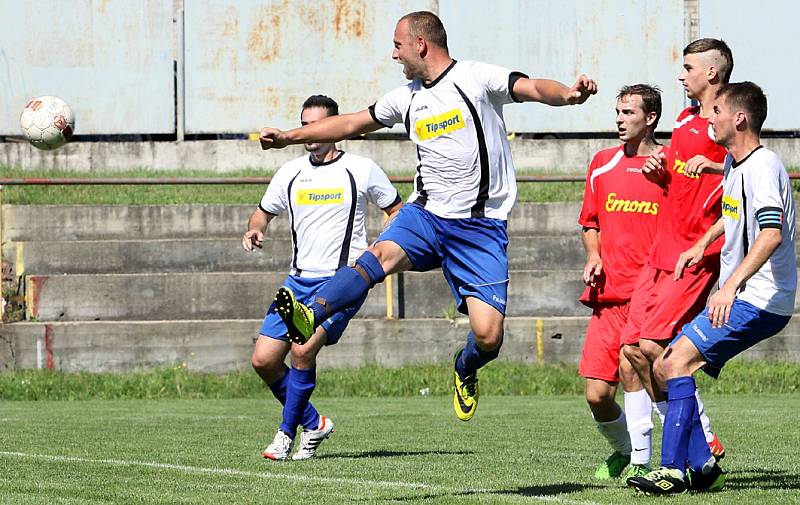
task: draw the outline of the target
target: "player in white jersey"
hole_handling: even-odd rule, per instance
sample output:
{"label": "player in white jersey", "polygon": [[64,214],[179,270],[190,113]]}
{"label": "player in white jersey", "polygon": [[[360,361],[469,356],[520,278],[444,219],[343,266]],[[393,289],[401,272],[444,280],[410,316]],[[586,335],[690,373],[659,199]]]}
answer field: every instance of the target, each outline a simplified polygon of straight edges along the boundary
{"label": "player in white jersey", "polygon": [[729,149],[724,163],[722,216],[694,246],[680,255],[674,272],[677,279],[684,269],[701,261],[709,244],[724,233],[719,290],[709,298],[706,310],[682,328],[680,335],[654,363],[656,378],[668,392],[668,407],[663,432],[661,469],[628,481],[638,489],[651,494],[672,494],[691,489],[719,490],[724,486],[725,476],[713,457],[706,442],[698,413],[693,374],[701,369],[716,378],[727,361],[784,328],[793,314],[797,282],[795,248],[795,208],[788,174],[776,154],[760,145],[760,131],[767,114],[767,101],[761,89],[750,81],[726,85],[718,91],[710,120],[717,143]]}
{"label": "player in white jersey", "polygon": [[410,270],[423,271],[441,267],[457,303],[458,311],[469,315],[471,328],[465,348],[456,352],[453,402],[458,419],[471,420],[478,402],[477,370],[497,356],[503,339],[508,279],[506,219],[516,197],[515,175],[501,107],[514,101],[536,101],[555,106],[584,103],[597,89],[595,82],[582,74],[571,88],[550,79],[530,79],[521,73],[477,62],[456,62],[449,54],[444,26],[434,13],[419,11],[402,16],[395,29],[393,59],[402,64],[405,76],[412,81],[380,98],[374,105],[360,112],[326,119],[309,126],[284,132],[273,128],[262,128],[261,142],[264,149],[314,141],[342,139],[402,123],[417,149],[418,166],[414,193],[399,215],[352,268],[341,268],[310,305],[298,303],[290,290],[282,289],[276,294],[276,304],[295,340],[302,343],[322,320],[341,309],[353,306],[369,289],[392,273]]}
{"label": "player in white jersey", "polygon": [[[333,143],[309,143],[305,146],[310,155],[287,162],[275,174],[258,207],[251,216],[242,243],[246,251],[262,246],[265,231],[270,221],[284,211],[288,211],[294,248],[290,273],[283,285],[291,288],[298,298],[308,302],[314,299],[321,285],[333,275],[338,268],[352,264],[367,247],[366,224],[367,203],[371,202],[383,209],[390,218],[396,215],[402,206],[401,200],[385,174],[372,160],[340,151]],[[268,309],[250,361],[255,370],[283,406],[282,423],[272,442],[263,452],[263,457],[274,460],[286,460],[291,450],[298,426],[302,424],[301,446],[292,458],[296,460],[312,458],[318,446],[333,430],[332,420],[318,413],[309,400],[315,386],[316,357],[323,345],[336,344],[348,323],[363,302],[364,297],[352,308],[334,313],[321,324],[305,345],[293,345],[289,340],[286,326],[273,305]],[[302,107],[301,124],[310,124],[329,116],[338,114],[338,104],[327,96],[315,95],[306,100]],[[291,370],[285,364],[285,357],[291,352]]]}

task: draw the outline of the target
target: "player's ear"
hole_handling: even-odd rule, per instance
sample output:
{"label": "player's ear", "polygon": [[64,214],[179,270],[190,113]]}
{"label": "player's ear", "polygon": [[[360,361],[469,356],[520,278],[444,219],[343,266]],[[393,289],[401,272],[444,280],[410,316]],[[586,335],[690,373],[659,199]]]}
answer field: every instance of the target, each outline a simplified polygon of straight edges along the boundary
{"label": "player's ear", "polygon": [[646,126],[651,127],[649,126],[653,126],[655,122],[657,117],[657,113],[654,111],[652,111],[646,114]]}
{"label": "player's ear", "polygon": [[714,81],[719,79],[718,68],[714,65],[712,65],[708,67],[707,73],[707,77],[709,82],[714,82]]}

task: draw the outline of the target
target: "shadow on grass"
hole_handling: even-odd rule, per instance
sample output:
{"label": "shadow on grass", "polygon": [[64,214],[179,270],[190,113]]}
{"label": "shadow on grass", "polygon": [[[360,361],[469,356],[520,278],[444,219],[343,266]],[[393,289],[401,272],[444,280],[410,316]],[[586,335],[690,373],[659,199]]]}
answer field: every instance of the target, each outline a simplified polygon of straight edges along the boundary
{"label": "shadow on grass", "polygon": [[380,450],[376,451],[331,453],[317,456],[316,459],[339,458],[357,459],[364,458],[385,458],[411,456],[448,455],[467,455],[474,454],[474,451],[395,451]]}
{"label": "shadow on grass", "polygon": [[491,490],[487,489],[471,490],[466,490],[461,492],[449,493],[429,493],[410,496],[392,498],[391,501],[396,502],[407,502],[437,499],[448,497],[454,498],[459,497],[484,495],[489,496],[495,495],[508,496],[534,497],[545,498],[565,494],[579,492],[589,489],[599,489],[605,487],[600,485],[572,483],[560,483],[555,484],[520,487],[513,489],[503,489]]}
{"label": "shadow on grass", "polygon": [[780,470],[772,470],[760,468],[744,468],[728,472],[726,484],[726,488],[743,490],[756,488],[761,489],[800,490],[800,475]]}

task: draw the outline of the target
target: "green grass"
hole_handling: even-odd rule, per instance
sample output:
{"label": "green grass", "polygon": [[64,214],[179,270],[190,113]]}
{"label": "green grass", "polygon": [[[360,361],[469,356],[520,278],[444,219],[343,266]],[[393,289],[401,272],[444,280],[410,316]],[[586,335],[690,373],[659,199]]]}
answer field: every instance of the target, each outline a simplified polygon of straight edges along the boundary
{"label": "green grass", "polygon": [[780,504],[800,503],[800,460],[795,456],[800,437],[796,422],[800,399],[797,395],[705,395],[705,400],[716,430],[729,447],[723,467],[728,471],[728,487],[720,493],[699,496],[685,495],[664,499],[637,496],[618,481],[607,483],[592,481],[593,470],[609,449],[594,427],[583,400],[578,396],[535,397],[483,396],[477,415],[469,424],[456,421],[449,397],[379,398],[315,398],[317,407],[336,422],[336,432],[320,448],[318,458],[304,462],[266,462],[258,455],[277,429],[280,410],[266,392],[259,399],[162,401],[147,400],[56,402],[0,402],[0,504],[215,504],[278,503],[282,504],[403,503],[438,504],[539,503],[579,505],[620,503],[721,504],[737,503]]}
{"label": "green grass", "polygon": [[[71,186],[7,186],[3,188],[3,204],[152,204],[255,204],[261,199],[265,188],[258,184],[243,185],[140,185],[98,186],[89,185]],[[221,174],[217,172],[197,170],[164,171],[142,170],[111,172],[84,172],[53,170],[23,170],[0,166],[0,176],[11,178],[105,178],[109,177],[124,178],[181,177],[262,177],[270,174],[264,171],[243,170]],[[579,182],[550,182],[546,183],[519,183],[518,188],[518,202],[581,202],[584,195],[584,184]],[[406,199],[412,191],[412,184],[395,184],[402,198]],[[519,175],[552,175],[553,171],[524,170]],[[800,198],[800,181],[793,181],[796,198]]]}
{"label": "green grass", "polygon": [[[220,374],[207,374],[189,371],[181,366],[128,373],[69,373],[34,370],[0,373],[0,400],[23,400],[156,399],[200,399],[261,398],[264,388],[257,376],[250,370]],[[451,363],[433,364],[386,368],[373,365],[356,368],[319,369],[316,397],[417,397],[420,390],[427,389],[430,395],[448,395],[451,370]],[[507,360],[498,360],[481,371],[484,394],[514,396],[583,394],[583,384],[574,365],[557,365],[538,366]],[[713,394],[779,394],[800,392],[800,363],[774,363],[736,359],[726,366],[721,380],[716,381],[698,373],[698,383],[703,390]]]}
{"label": "green grass", "polygon": [[[195,203],[216,204],[256,204],[262,197],[265,187],[258,184],[243,185],[131,185],[27,186],[4,186],[3,191],[3,203],[8,204],[189,204]],[[12,178],[127,178],[180,177],[264,177],[270,173],[254,170],[245,170],[220,174],[215,172],[198,170],[166,171],[141,170],[117,172],[96,172],[86,173],[73,171],[12,169],[0,167],[0,176]],[[544,202],[565,201],[580,201],[583,196],[583,183],[558,183],[520,183],[519,188],[519,200]],[[412,190],[412,184],[396,184],[403,199],[407,198]]]}

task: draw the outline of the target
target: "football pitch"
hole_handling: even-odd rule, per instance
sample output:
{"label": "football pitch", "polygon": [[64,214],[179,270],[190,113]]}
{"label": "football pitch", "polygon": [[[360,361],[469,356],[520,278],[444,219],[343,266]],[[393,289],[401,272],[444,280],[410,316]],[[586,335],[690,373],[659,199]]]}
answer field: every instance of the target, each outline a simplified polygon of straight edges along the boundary
{"label": "football pitch", "polygon": [[265,394],[264,400],[124,400],[0,402],[0,502],[11,504],[192,504],[271,503],[294,504],[392,503],[544,503],[578,505],[621,503],[708,503],[775,504],[800,503],[800,431],[797,424],[800,401],[799,395],[707,395],[706,402],[716,430],[729,448],[722,465],[728,472],[728,486],[721,493],[660,498],[637,495],[617,481],[603,483],[591,479],[596,464],[610,452],[594,427],[581,396],[516,397],[485,396],[475,417],[469,424],[455,420],[450,398],[423,396],[412,398],[320,398],[315,404],[335,421],[336,431],[320,448],[316,459],[300,462],[274,462],[262,460],[260,452],[273,436],[280,416],[274,402]]}

